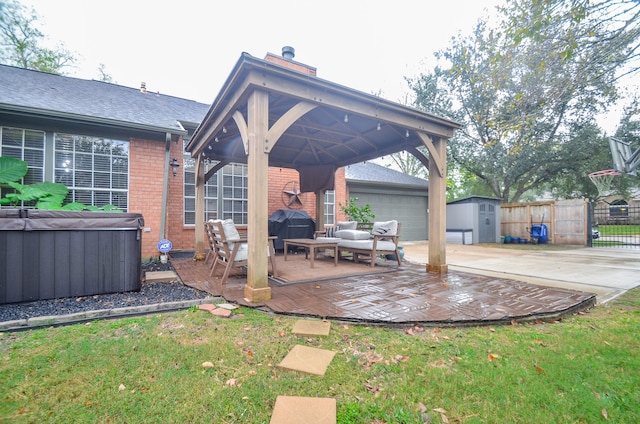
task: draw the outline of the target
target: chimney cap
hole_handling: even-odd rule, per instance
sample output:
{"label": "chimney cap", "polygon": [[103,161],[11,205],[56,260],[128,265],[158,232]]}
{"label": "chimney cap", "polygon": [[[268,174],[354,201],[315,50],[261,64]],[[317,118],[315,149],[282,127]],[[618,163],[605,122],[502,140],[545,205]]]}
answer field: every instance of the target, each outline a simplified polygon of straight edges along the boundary
{"label": "chimney cap", "polygon": [[288,60],[292,60],[295,56],[295,50],[293,47],[289,46],[286,46],[282,47],[282,57]]}

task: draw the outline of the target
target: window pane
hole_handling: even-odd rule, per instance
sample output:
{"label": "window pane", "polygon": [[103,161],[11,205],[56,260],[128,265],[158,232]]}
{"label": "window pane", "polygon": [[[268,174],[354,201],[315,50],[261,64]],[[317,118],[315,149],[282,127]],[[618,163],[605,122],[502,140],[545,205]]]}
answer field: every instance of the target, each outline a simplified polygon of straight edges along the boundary
{"label": "window pane", "polygon": [[[113,204],[126,211],[128,207],[128,165],[129,143],[125,141],[106,139],[95,137],[67,134],[54,134],[55,144],[55,178],[57,182],[62,182],[72,190],[73,200],[88,205],[101,207],[107,204]],[[68,178],[70,174],[74,178]]]}
{"label": "window pane", "polygon": [[24,144],[25,148],[28,148],[42,150],[44,149],[44,132],[40,131],[29,130],[25,130]]}
{"label": "window pane", "polygon": [[[23,184],[30,184],[44,182],[44,145],[45,133],[41,131],[16,128],[0,127],[0,156],[10,157],[22,160],[26,162],[28,166],[27,174],[20,182]],[[27,207],[34,206],[36,202],[21,202],[16,206]],[[3,193],[15,192],[13,189],[3,189]]]}

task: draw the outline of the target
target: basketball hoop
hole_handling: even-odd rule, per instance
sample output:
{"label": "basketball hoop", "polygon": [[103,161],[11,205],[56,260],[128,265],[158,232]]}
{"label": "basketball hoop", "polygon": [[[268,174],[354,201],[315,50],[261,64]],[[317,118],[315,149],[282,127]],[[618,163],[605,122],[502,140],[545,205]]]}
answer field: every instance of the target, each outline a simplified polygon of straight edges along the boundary
{"label": "basketball hoop", "polygon": [[605,170],[593,172],[588,175],[590,179],[596,187],[598,191],[600,197],[604,197],[611,194],[611,187],[615,177],[621,175],[620,172],[611,169],[609,170]]}

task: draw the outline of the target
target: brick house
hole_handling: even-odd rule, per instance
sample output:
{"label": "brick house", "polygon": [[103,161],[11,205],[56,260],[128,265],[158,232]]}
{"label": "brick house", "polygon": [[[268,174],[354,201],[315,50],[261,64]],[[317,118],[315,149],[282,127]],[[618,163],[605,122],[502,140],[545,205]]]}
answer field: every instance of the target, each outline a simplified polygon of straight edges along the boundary
{"label": "brick house", "polygon": [[[194,246],[195,216],[194,181],[194,162],[184,147],[208,110],[209,105],[146,90],[144,83],[137,89],[99,81],[74,78],[0,65],[0,148],[0,155],[20,158],[28,162],[30,168],[24,183],[51,181],[63,183],[70,188],[69,200],[97,206],[113,204],[126,211],[141,213],[145,220],[142,244],[142,257],[158,256],[157,242],[164,237],[172,241],[174,250],[192,250]],[[217,217],[232,218],[238,224],[247,224],[247,165],[229,164],[208,181],[205,202],[205,218]],[[292,169],[273,167],[269,169],[269,213],[286,207],[287,196],[284,190],[294,188],[300,183],[298,173]],[[326,193],[324,222],[330,224],[343,219],[338,206],[348,198],[348,182],[344,168],[339,168],[335,176],[335,190]],[[407,189],[414,183],[426,197],[425,180],[406,181],[402,174],[384,168],[385,172],[399,174],[378,184]],[[305,210],[315,219],[315,193],[301,193],[301,203],[292,206]],[[352,178],[361,183],[361,173]],[[3,196],[8,188],[1,188]]]}

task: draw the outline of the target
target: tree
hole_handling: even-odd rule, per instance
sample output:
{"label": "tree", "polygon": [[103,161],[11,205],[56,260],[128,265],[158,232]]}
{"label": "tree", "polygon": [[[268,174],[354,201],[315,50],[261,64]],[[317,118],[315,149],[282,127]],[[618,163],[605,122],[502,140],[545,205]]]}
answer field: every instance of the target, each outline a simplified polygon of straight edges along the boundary
{"label": "tree", "polygon": [[[449,143],[451,158],[461,167],[484,183],[494,195],[506,202],[516,202],[528,191],[541,189],[563,174],[565,169],[574,169],[578,160],[570,143],[576,129],[591,123],[595,114],[617,99],[616,82],[622,73],[636,72],[638,68],[632,66],[638,55],[640,35],[640,2],[613,0],[590,1],[586,0],[515,0],[498,9],[501,17],[498,29],[491,29],[487,20],[480,20],[471,36],[456,36],[448,48],[437,53],[437,57],[449,64],[435,73],[442,78],[444,91],[453,104],[453,117],[464,125]],[[424,87],[414,86],[417,100],[423,93]]]}
{"label": "tree", "polygon": [[33,9],[29,10],[14,0],[0,0],[0,63],[46,72],[62,74],[65,68],[74,64],[76,59],[62,44],[53,50],[42,46],[45,37],[35,25],[39,18]]}

